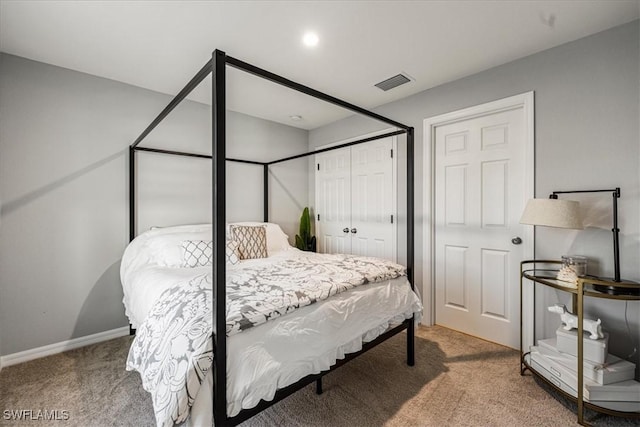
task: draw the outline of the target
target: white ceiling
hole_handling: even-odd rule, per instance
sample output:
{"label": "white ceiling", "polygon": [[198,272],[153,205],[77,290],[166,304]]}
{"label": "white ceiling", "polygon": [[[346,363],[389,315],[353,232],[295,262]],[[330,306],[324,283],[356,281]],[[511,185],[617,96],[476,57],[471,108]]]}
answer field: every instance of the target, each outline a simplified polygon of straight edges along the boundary
{"label": "white ceiling", "polygon": [[[222,49],[232,56],[366,108],[372,108],[456,79],[637,19],[640,8],[639,0],[500,1],[108,1],[18,1],[0,0],[0,51],[170,94],[176,94],[210,57],[213,49]],[[230,109],[299,127],[311,129],[351,114],[322,103],[238,72],[229,72],[228,105]],[[384,93],[373,85],[400,72],[408,74],[414,81]],[[300,41],[306,30],[315,30],[321,41],[315,49],[306,48]],[[198,88],[191,98],[209,103],[211,85]],[[304,120],[292,122],[289,115],[302,115]]]}

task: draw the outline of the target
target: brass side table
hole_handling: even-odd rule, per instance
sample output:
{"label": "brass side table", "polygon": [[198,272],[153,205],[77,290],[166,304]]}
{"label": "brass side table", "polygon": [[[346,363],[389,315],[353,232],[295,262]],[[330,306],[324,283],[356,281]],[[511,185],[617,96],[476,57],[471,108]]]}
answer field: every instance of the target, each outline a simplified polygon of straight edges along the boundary
{"label": "brass side table", "polygon": [[[568,284],[557,279],[556,274],[562,262],[557,260],[526,260],[521,262],[520,289],[520,347],[521,361],[520,372],[522,376],[527,370],[564,396],[577,403],[577,413],[578,423],[582,425],[588,425],[584,419],[584,407],[588,408],[594,411],[616,416],[640,419],[640,412],[626,412],[603,407],[584,400],[583,353],[583,332],[584,296],[588,297],[632,301],[639,301],[640,297],[637,293],[638,284],[630,282],[619,282],[588,276],[578,278],[576,288],[572,287]],[[572,305],[578,318],[577,347],[577,397],[562,390],[533,368],[528,357],[530,353],[522,348],[523,304],[523,293],[524,279],[530,280],[533,284],[533,303],[535,307],[535,283],[572,294]],[[535,309],[533,315],[533,339],[536,340],[535,327]]]}

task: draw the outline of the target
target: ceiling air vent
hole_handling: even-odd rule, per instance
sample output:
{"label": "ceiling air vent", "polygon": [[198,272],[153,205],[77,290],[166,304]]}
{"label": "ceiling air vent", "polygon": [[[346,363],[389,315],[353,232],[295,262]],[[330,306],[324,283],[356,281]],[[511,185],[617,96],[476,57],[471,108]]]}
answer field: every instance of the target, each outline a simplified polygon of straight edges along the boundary
{"label": "ceiling air vent", "polygon": [[399,74],[378,83],[374,85],[382,90],[387,91],[401,85],[409,82],[411,80],[403,74]]}

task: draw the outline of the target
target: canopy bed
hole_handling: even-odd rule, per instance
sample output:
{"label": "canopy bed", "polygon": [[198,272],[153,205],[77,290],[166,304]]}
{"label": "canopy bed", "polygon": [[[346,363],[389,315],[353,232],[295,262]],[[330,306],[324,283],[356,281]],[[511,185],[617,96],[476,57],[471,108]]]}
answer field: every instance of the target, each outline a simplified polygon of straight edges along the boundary
{"label": "canopy bed", "polygon": [[[193,377],[186,379],[187,387],[179,392],[155,391],[166,400],[176,400],[176,393],[185,395],[180,402],[170,402],[163,420],[158,419],[161,408],[154,406],[159,425],[185,422],[184,401],[193,409],[190,422],[195,425],[210,422],[202,412],[209,412],[214,425],[236,425],[314,381],[318,393],[322,392],[322,376],[391,337],[406,330],[407,365],[414,366],[414,325],[421,308],[414,286],[414,132],[413,128],[226,55],[223,51],[215,50],[211,58],[134,142],[129,148],[130,200],[130,244],[125,253],[121,270],[127,314],[138,333],[129,357],[130,368],[140,370],[143,381],[181,382],[168,375],[159,381],[157,371],[178,370],[180,360],[167,364],[148,355],[155,344],[143,339],[159,336],[163,327],[175,331],[175,325],[209,323],[211,330],[197,335],[208,337],[196,353],[182,356],[190,360]],[[406,134],[407,205],[406,210],[406,268],[383,260],[341,255],[308,254],[289,247],[279,226],[269,223],[268,174],[270,165],[395,135]],[[395,131],[335,146],[270,161],[226,158],[226,66],[243,71],[395,127]],[[212,225],[172,227],[146,231],[138,236],[136,228],[136,152],[144,152],[212,159]],[[212,155],[143,147],[139,144],[209,74],[212,78]],[[225,161],[250,164],[263,169],[263,223],[228,225],[225,210]],[[229,234],[250,229],[264,229],[268,253],[240,263],[229,259]],[[275,350],[256,349],[252,344],[260,342],[267,346],[277,339],[290,340],[287,353],[296,355],[288,370],[282,365],[270,370],[264,367],[264,357],[238,362],[241,354],[258,353],[263,355]],[[310,326],[304,322],[332,325],[333,329],[317,331],[319,337],[331,337],[352,328],[349,337],[317,347],[318,359],[304,360],[304,352],[323,339],[317,339],[310,343],[289,334],[298,325]],[[176,268],[182,260],[172,250],[184,243],[208,246],[208,262],[194,261],[190,268]],[[264,290],[264,284],[273,282],[273,267],[283,282],[294,281],[305,289],[279,283],[274,285],[288,300],[280,307],[265,309],[262,297],[269,298],[268,292],[255,294],[256,289]],[[351,303],[351,298],[366,301],[353,309],[363,313],[357,322],[318,321]],[[193,303],[212,306],[206,318],[183,319],[185,307],[193,308]],[[248,366],[254,363],[253,371],[264,371],[261,378],[252,377],[245,383],[237,378],[246,374],[239,365]],[[155,341],[184,341],[184,337],[173,335]],[[250,296],[245,295],[248,282],[257,283]],[[181,318],[166,319],[160,317],[172,311]],[[188,290],[172,287],[176,282],[186,283]],[[151,359],[159,365],[143,370]],[[175,350],[156,348],[156,352],[170,353]],[[265,377],[276,378],[270,383],[261,383]],[[344,275],[342,283],[331,281]],[[276,331],[287,330],[287,334],[277,335]]]}

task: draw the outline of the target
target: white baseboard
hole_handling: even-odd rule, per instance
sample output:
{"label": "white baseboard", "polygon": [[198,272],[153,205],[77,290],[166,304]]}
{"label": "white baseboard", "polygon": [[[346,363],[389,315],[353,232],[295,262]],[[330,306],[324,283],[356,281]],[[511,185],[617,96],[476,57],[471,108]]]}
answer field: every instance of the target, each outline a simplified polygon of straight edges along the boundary
{"label": "white baseboard", "polygon": [[5,367],[21,363],[70,350],[124,336],[129,335],[129,328],[128,326],[73,339],[36,348],[0,357],[0,370]]}

